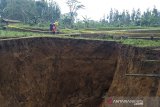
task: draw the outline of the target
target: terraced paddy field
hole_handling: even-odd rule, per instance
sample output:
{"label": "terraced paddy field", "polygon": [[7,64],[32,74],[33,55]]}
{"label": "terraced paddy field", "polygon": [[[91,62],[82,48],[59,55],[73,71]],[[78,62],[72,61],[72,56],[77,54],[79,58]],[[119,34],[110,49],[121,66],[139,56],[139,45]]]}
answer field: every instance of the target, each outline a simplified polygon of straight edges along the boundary
{"label": "terraced paddy field", "polygon": [[112,28],[94,29],[83,29],[79,30],[67,29],[59,29],[57,33],[56,34],[52,34],[52,33],[48,28],[34,27],[23,26],[13,25],[9,25],[5,31],[3,30],[0,31],[0,37],[1,39],[10,38],[29,37],[53,37],[64,38],[83,39],[97,40],[106,41],[115,41],[120,42],[126,44],[141,46],[143,47],[150,46],[152,47],[159,46],[160,34],[160,28],[142,28],[138,27],[137,29],[135,28]]}

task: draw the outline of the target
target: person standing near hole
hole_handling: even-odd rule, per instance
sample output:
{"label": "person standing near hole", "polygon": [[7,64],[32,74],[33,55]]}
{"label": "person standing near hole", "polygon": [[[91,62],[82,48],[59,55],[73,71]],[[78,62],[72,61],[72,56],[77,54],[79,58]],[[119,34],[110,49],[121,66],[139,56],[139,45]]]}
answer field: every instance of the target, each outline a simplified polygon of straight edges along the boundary
{"label": "person standing near hole", "polygon": [[54,35],[56,32],[56,25],[54,23],[53,26],[52,31]]}
{"label": "person standing near hole", "polygon": [[50,23],[50,30],[51,32],[53,28],[53,24],[51,23]]}

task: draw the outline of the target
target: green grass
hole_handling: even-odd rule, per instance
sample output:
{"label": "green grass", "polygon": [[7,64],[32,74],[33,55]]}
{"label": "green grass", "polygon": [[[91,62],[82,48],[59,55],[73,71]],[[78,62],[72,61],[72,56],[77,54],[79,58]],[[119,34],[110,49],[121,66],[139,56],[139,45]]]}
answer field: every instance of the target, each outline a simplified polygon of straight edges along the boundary
{"label": "green grass", "polygon": [[[66,38],[78,39],[93,40],[108,41],[114,41],[119,42],[123,44],[126,44],[138,47],[156,47],[160,46],[160,40],[151,40],[135,39],[123,39],[115,40],[109,36],[105,38],[83,38],[79,36],[73,36],[71,36],[70,32],[73,31],[75,31],[71,33],[73,33],[73,35],[76,33],[78,32],[76,31],[78,30],[70,30],[72,31],[68,30],[67,32],[69,33],[63,34],[55,34],[57,35],[49,34],[38,33],[26,32],[10,31],[8,31],[0,30],[0,39],[16,38],[25,37],[51,37]],[[79,31],[78,33],[80,33],[83,31]],[[90,33],[89,30],[88,33]]]}
{"label": "green grass", "polygon": [[59,31],[65,34],[78,33],[80,33],[80,30],[67,29],[62,29]]}
{"label": "green grass", "polygon": [[138,29],[146,29],[148,27],[136,27],[132,26],[134,27],[106,27],[92,28],[86,28],[86,30],[90,30],[94,31],[92,30],[96,31],[95,30],[99,31],[103,31],[110,30],[108,31],[113,30],[125,30]]}
{"label": "green grass", "polygon": [[19,23],[17,24],[11,24],[11,26],[14,26],[18,28],[28,28],[33,29],[31,28],[36,29],[49,29],[49,23],[48,26],[45,26],[41,27],[37,25],[34,25],[32,26],[28,24]]}
{"label": "green grass", "polygon": [[[64,33],[60,35],[45,34],[41,33],[26,32],[10,31],[6,31],[0,30],[0,38],[11,38],[28,37],[55,37],[66,38],[83,39],[95,40],[110,41],[115,41],[119,42],[123,44],[126,44],[141,47],[155,47],[160,46],[160,40],[153,41],[149,40],[137,39],[129,39],[115,40],[112,38],[83,38],[79,36],[72,36],[70,35],[79,34],[93,34],[95,33],[108,35],[115,36],[123,36],[125,35],[133,37],[149,37],[153,35],[157,37],[160,37],[160,28],[158,27],[154,28],[152,27],[146,28],[148,27],[103,27],[105,28],[87,29],[81,29],[77,30],[71,29],[61,29],[60,32]],[[48,28],[33,26],[26,25],[22,24],[19,24],[15,25],[9,27],[13,28],[11,27],[24,28],[29,28],[34,30],[35,29],[47,29],[48,31]]]}
{"label": "green grass", "polygon": [[120,43],[125,44],[127,44],[139,47],[155,47],[160,46],[160,40],[150,40],[136,39],[127,39],[125,40],[120,40]]}
{"label": "green grass", "polygon": [[[39,33],[27,32],[11,31],[7,31],[6,29],[6,31],[0,30],[0,39],[7,38],[13,38],[26,37],[40,37],[53,36],[58,36],[56,35],[42,33]],[[63,36],[63,35],[62,34],[62,36]]]}
{"label": "green grass", "polygon": [[0,38],[8,38],[21,37],[33,36],[36,35],[36,34],[28,32],[22,32],[10,31],[6,31],[0,30]]}

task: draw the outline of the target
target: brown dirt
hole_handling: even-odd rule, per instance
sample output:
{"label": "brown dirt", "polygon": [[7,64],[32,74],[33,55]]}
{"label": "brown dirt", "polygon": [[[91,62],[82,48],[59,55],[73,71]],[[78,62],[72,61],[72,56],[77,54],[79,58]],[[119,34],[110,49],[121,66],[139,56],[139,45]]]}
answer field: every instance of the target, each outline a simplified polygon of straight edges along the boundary
{"label": "brown dirt", "polygon": [[0,87],[0,103],[2,107],[86,107],[97,106],[102,101],[102,97],[109,88],[113,77],[117,62],[117,44],[113,42],[88,41],[80,40],[65,39],[47,38],[31,38],[29,39],[20,39],[0,41]]}
{"label": "brown dirt", "polygon": [[1,40],[0,43],[0,107],[98,107],[103,100],[103,96],[160,96],[159,80],[151,78],[126,77],[124,73],[148,73],[160,71],[160,67],[156,64],[152,64],[142,61],[146,59],[149,60],[160,59],[160,55],[159,51],[155,50],[136,48],[130,46],[126,46],[113,42],[105,41],[79,40],[70,39],[50,38],[42,38],[28,38],[8,40]]}
{"label": "brown dirt", "polygon": [[[120,54],[118,58],[118,65],[115,72],[112,83],[107,93],[106,92],[106,97],[144,97],[142,98],[149,97],[159,97],[160,95],[160,86],[159,82],[160,82],[159,78],[151,77],[125,76],[125,74],[160,74],[160,51],[158,50],[153,49],[141,48],[122,46],[120,50]],[[116,106],[110,106],[103,102],[101,106],[99,107],[129,107],[127,106],[122,105]],[[159,107],[159,104],[158,106],[153,104],[150,100],[149,103],[152,104],[152,107]],[[145,105],[142,107],[149,107],[151,106]],[[106,99],[103,100],[105,101]]]}

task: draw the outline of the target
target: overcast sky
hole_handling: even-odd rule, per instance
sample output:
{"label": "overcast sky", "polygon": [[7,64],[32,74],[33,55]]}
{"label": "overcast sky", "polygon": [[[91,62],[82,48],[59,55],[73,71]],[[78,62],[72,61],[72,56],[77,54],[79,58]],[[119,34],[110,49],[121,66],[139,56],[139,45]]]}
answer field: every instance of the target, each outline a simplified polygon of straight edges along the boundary
{"label": "overcast sky", "polygon": [[[78,17],[78,18],[83,19],[82,16],[88,15],[86,16],[92,18],[90,19],[98,20],[104,16],[105,14],[109,13],[109,12],[111,8],[116,9],[118,9],[120,11],[125,10],[123,9],[131,11],[134,7],[136,9],[140,8],[143,11],[147,9],[148,8],[152,9],[155,5],[160,11],[160,0],[77,0],[80,1],[84,6],[85,4],[85,9],[78,11],[79,16]],[[63,13],[65,13],[69,12],[69,10],[66,4],[66,1],[68,0],[54,0],[52,1],[56,1],[59,5],[61,9],[62,14]]]}

